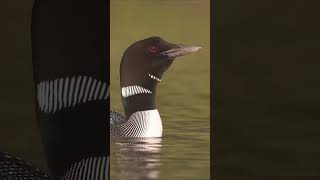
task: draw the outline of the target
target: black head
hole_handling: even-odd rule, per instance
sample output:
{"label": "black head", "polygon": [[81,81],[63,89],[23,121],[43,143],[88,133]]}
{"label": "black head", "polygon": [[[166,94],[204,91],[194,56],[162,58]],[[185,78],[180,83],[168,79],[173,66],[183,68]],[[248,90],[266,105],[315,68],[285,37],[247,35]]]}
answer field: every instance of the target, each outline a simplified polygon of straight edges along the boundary
{"label": "black head", "polygon": [[200,47],[194,46],[188,46],[175,44],[167,42],[159,37],[149,37],[151,38],[144,39],[137,42],[128,47],[123,56],[121,61],[120,70],[121,87],[129,86],[134,85],[140,85],[150,87],[150,86],[158,83],[161,79],[163,74],[170,66],[175,58],[179,56],[190,54],[200,49]]}

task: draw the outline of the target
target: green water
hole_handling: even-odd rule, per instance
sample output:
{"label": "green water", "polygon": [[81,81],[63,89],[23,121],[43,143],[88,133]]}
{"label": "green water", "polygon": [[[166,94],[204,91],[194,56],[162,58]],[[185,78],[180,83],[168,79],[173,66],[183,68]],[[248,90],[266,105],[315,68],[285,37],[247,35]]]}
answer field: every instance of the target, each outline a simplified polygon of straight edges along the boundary
{"label": "green water", "polygon": [[135,41],[152,36],[159,36],[170,42],[183,44],[198,45],[203,47],[200,51],[194,54],[177,59],[165,74],[157,90],[157,103],[164,127],[164,138],[150,139],[117,139],[112,141],[111,154],[111,179],[116,180],[154,179],[173,180],[181,179],[185,180],[192,179],[210,179],[210,132],[210,100],[209,84],[210,46],[209,42],[210,36],[210,20],[209,5],[210,1],[206,0],[193,1],[189,0],[164,1],[146,0],[132,1],[111,0],[111,30],[110,34],[111,42],[111,108],[117,111],[123,112],[120,96],[119,77],[119,63],[124,50]]}

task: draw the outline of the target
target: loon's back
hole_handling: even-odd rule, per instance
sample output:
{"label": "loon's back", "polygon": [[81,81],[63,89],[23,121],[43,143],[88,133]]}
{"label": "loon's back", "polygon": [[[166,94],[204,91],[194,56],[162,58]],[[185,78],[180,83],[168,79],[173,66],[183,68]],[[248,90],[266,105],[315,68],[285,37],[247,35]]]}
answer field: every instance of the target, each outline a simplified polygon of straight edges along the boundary
{"label": "loon's back", "polygon": [[[108,180],[109,166],[109,157],[99,156],[101,157],[89,157],[73,163],[70,167],[64,174],[62,178],[57,178],[60,180],[103,180]],[[52,178],[47,175],[39,169],[36,168],[27,162],[19,158],[10,155],[6,153],[0,152],[0,180],[48,180]]]}
{"label": "loon's back", "polygon": [[32,167],[32,165],[20,159],[21,158],[14,157],[6,153],[2,152],[0,152],[0,179],[3,180],[49,180],[49,178],[45,173],[40,170],[36,168]]}
{"label": "loon's back", "polygon": [[110,113],[110,126],[113,126],[117,124],[125,123],[126,121],[126,120],[125,116],[120,113],[111,110]]}

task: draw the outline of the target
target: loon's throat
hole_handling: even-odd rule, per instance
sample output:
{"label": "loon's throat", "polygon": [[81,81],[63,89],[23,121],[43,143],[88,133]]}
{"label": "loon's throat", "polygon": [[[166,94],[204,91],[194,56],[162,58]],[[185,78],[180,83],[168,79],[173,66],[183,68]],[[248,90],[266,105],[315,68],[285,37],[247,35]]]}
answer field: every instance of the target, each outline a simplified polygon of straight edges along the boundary
{"label": "loon's throat", "polygon": [[147,88],[142,86],[137,85],[122,87],[121,92],[122,101],[126,116],[128,118],[134,113],[138,111],[153,110],[157,108],[155,102],[156,91],[155,89]]}
{"label": "loon's throat", "polygon": [[133,85],[131,86],[126,86],[121,88],[121,95],[126,117],[125,119],[119,120],[114,121],[111,127],[110,132],[112,135],[124,137],[161,137],[163,128],[161,119],[155,103],[155,99],[156,93],[155,89],[148,88],[138,85]]}

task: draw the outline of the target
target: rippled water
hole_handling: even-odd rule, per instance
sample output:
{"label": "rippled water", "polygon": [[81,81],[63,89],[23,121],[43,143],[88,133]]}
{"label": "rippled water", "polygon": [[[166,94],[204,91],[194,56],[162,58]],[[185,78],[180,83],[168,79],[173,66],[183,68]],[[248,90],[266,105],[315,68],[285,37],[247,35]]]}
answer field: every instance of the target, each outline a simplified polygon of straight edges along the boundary
{"label": "rippled water", "polygon": [[160,162],[161,154],[162,142],[162,138],[147,138],[143,139],[139,138],[135,139],[129,138],[131,139],[114,139],[112,140],[115,151],[112,155],[114,156],[112,163],[112,169],[115,173],[112,179],[158,179],[160,171],[159,168],[163,164]]}
{"label": "rippled water", "polygon": [[163,80],[159,85],[157,92],[157,103],[164,127],[162,138],[149,138],[141,139],[121,138],[111,139],[111,179],[116,180],[155,179],[194,180],[210,179],[210,112],[210,105],[209,101],[210,95],[209,84],[210,64],[209,45],[210,34],[209,25],[210,21],[209,10],[209,0],[201,0],[197,1],[189,0],[163,1],[141,0],[111,0],[111,80],[111,108],[117,111],[123,112],[120,96],[119,77],[119,63],[124,50],[135,41],[156,35],[174,43],[198,45],[204,47],[195,54],[184,57],[178,58],[164,75]]}

